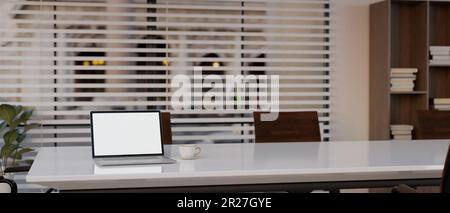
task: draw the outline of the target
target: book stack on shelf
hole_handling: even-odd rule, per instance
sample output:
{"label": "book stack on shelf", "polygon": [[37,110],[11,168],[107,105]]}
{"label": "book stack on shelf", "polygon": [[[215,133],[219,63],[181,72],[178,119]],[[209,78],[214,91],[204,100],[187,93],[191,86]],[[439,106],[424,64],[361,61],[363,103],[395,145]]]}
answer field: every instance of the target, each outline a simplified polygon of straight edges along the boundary
{"label": "book stack on shelf", "polygon": [[391,133],[393,137],[394,140],[412,140],[412,133],[413,129],[414,129],[412,125],[391,125]]}
{"label": "book stack on shelf", "polygon": [[413,82],[417,79],[416,74],[419,70],[416,68],[392,68],[391,71],[391,77],[390,81],[391,85],[391,91],[394,92],[410,92],[414,91],[415,83]]}
{"label": "book stack on shelf", "polygon": [[450,65],[450,46],[431,46],[430,48],[430,52],[431,56],[430,65],[435,66],[445,66]]}
{"label": "book stack on shelf", "polygon": [[434,108],[434,109],[439,110],[446,111],[450,111],[450,98],[436,98],[433,100]]}

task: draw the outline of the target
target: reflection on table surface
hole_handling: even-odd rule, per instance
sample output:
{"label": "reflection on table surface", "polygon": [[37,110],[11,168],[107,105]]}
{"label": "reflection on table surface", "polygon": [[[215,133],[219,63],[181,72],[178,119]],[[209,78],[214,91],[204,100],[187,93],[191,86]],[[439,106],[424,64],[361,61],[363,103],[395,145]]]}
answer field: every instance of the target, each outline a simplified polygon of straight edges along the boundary
{"label": "reflection on table surface", "polygon": [[94,164],[94,174],[97,175],[103,175],[124,174],[139,174],[158,173],[162,173],[163,170],[161,165],[131,165],[111,166],[100,166],[96,164]]}

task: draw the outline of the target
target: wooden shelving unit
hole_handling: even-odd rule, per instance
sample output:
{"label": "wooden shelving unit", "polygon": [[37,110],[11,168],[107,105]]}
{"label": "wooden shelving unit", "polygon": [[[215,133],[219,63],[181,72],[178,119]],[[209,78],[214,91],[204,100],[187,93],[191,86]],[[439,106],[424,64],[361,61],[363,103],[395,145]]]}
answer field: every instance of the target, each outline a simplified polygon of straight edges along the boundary
{"label": "wooden shelving unit", "polygon": [[[373,4],[370,8],[370,134],[370,140],[386,140],[391,139],[390,124],[405,124],[417,127],[417,110],[430,110],[430,99],[437,98],[450,98],[450,66],[430,66],[430,57],[429,50],[430,46],[450,46],[450,2],[402,0],[388,0]],[[418,68],[414,92],[390,92],[390,72],[391,68]],[[413,137],[417,136],[413,132]]]}

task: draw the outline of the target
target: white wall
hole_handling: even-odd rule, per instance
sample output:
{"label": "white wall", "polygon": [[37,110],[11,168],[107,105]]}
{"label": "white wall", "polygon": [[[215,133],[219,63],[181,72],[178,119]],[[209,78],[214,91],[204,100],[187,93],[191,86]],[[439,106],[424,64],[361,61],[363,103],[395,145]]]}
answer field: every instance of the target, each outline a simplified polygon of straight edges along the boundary
{"label": "white wall", "polygon": [[369,5],[380,0],[331,0],[332,6],[332,44],[331,48],[332,54],[331,72],[332,82],[332,117],[331,122],[332,140],[338,141],[347,140],[367,140],[369,136],[369,35]]}

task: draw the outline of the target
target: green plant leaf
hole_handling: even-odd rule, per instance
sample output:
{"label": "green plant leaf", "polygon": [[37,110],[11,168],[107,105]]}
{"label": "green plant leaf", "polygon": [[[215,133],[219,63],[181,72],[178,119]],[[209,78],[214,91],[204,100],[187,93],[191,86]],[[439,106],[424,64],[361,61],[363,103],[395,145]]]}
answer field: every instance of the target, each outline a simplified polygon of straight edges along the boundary
{"label": "green plant leaf", "polygon": [[40,124],[36,123],[32,123],[27,125],[24,127],[24,129],[23,133],[27,133],[29,130],[34,129],[40,127]]}
{"label": "green plant leaf", "polygon": [[17,152],[16,151],[13,157],[13,158],[15,161],[22,160],[22,155],[21,155]]}
{"label": "green plant leaf", "polygon": [[34,149],[30,148],[21,148],[17,153],[21,155],[25,154],[26,153],[34,151]]}
{"label": "green plant leaf", "polygon": [[22,160],[23,154],[30,152],[31,152],[34,150],[30,148],[20,148],[22,149],[17,149],[16,153],[15,151],[14,159],[18,160]]}
{"label": "green plant leaf", "polygon": [[23,133],[22,134],[18,134],[17,139],[16,139],[18,143],[19,143],[23,142],[27,135]]}
{"label": "green plant leaf", "polygon": [[0,150],[0,158],[2,159],[6,157],[5,155],[4,157],[4,153],[6,153],[6,149],[10,149],[8,147],[13,145],[4,144],[6,145],[3,145],[1,149]]}
{"label": "green plant leaf", "polygon": [[13,144],[8,144],[10,145],[5,144],[2,148],[0,152],[0,153],[3,159],[4,158],[11,157],[12,153],[18,148],[18,146]]}
{"label": "green plant leaf", "polygon": [[35,160],[28,159],[26,160],[20,160],[19,163],[24,163],[25,164],[32,165],[34,161]]}
{"label": "green plant leaf", "polygon": [[15,140],[16,142],[18,135],[18,131],[16,129],[12,129],[14,130],[11,130],[5,133],[3,137],[5,144],[12,144]]}
{"label": "green plant leaf", "polygon": [[6,121],[9,125],[13,125],[12,124],[16,115],[16,113],[15,108],[11,105],[6,104],[2,104],[1,106],[0,104],[0,119]]}
{"label": "green plant leaf", "polygon": [[0,133],[7,127],[7,123],[5,121],[1,121],[3,122],[0,122]]}
{"label": "green plant leaf", "polygon": [[24,108],[20,105],[16,105],[15,107],[14,105],[15,110],[15,114],[17,115],[21,113],[23,109]]}
{"label": "green plant leaf", "polygon": [[15,129],[20,125],[21,121],[18,119],[16,120],[14,120],[10,126],[11,129]]}
{"label": "green plant leaf", "polygon": [[33,109],[29,109],[27,110],[26,110],[21,114],[20,119],[23,123],[25,123],[30,119],[33,114]]}
{"label": "green plant leaf", "polygon": [[14,128],[22,124],[26,125],[28,121],[32,115],[33,114],[33,110],[30,109],[30,110],[23,111],[16,120],[13,121],[12,126]]}

